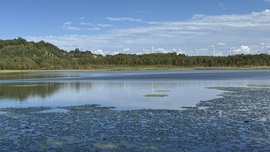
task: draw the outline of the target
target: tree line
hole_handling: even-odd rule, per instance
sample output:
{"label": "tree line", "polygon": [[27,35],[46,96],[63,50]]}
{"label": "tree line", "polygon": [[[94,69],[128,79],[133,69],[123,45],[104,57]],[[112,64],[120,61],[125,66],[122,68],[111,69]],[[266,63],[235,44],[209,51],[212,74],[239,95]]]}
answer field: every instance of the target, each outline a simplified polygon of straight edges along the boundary
{"label": "tree line", "polygon": [[147,66],[145,67],[157,66],[186,68],[207,67],[235,67],[270,66],[270,55],[266,54],[242,54],[230,56],[187,56],[183,54],[171,53],[161,53],[143,54],[139,55],[135,54],[121,54],[103,56],[98,54],[94,54],[90,51],[80,51],[78,48],[70,51],[61,50],[53,44],[42,41],[38,42],[29,42],[20,37],[12,40],[0,40],[0,70],[48,70],[83,69],[99,69],[111,67],[132,67],[136,66],[141,67]]}

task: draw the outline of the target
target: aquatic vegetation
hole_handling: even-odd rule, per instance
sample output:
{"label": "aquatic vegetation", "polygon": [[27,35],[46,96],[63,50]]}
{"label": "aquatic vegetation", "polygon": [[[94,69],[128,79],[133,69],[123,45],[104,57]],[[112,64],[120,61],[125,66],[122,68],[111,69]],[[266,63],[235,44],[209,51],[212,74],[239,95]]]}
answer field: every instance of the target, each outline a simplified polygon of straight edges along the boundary
{"label": "aquatic vegetation", "polygon": [[147,94],[143,96],[147,97],[167,97],[169,95],[163,94]]}
{"label": "aquatic vegetation", "polygon": [[40,113],[65,113],[69,112],[69,110],[60,108],[52,108],[52,109],[40,111]]}
{"label": "aquatic vegetation", "polygon": [[270,88],[270,85],[264,84],[266,85],[261,84],[259,85],[249,85],[246,87],[253,88],[259,88],[257,89],[262,88]]}
{"label": "aquatic vegetation", "polygon": [[[7,114],[0,114],[0,148],[4,151],[254,151],[268,151],[270,147],[269,143],[270,139],[270,98],[269,94],[270,88],[256,90],[249,88],[238,87],[228,88],[223,87],[222,90],[229,91],[233,94],[243,96],[222,96],[224,97],[200,102],[194,107],[184,107],[184,110],[153,110],[149,109],[133,110],[117,110],[97,105],[86,105],[62,107],[53,108],[49,107],[8,108],[0,108],[0,111]],[[67,110],[67,112],[61,112],[61,109]]]}
{"label": "aquatic vegetation", "polygon": [[244,98],[248,98],[249,96],[250,95],[245,95],[230,93],[222,93],[221,96],[227,97],[231,97]]}

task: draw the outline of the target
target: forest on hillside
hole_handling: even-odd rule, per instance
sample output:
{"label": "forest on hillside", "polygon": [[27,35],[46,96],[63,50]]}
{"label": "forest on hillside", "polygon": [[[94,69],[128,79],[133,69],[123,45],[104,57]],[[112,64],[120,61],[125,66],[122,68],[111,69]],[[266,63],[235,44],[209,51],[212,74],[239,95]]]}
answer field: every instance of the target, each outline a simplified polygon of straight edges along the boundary
{"label": "forest on hillside", "polygon": [[70,51],[61,50],[53,44],[42,41],[38,42],[29,42],[20,37],[12,40],[0,40],[0,70],[62,70],[83,69],[87,70],[94,69],[107,69],[111,67],[152,67],[150,66],[189,68],[204,67],[208,68],[215,67],[247,67],[270,66],[270,55],[266,54],[256,54],[252,55],[248,54],[242,54],[230,56],[187,56],[183,54],[171,53],[157,53],[137,55],[135,54],[120,54],[103,56],[98,54],[94,54],[90,51],[80,51],[78,48],[74,50]]}

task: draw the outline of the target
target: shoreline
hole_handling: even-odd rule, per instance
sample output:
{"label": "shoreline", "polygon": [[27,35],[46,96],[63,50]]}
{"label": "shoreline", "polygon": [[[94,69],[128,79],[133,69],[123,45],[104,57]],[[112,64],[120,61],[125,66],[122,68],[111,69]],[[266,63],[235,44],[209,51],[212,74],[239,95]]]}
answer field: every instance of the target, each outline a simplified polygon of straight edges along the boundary
{"label": "shoreline", "polygon": [[5,73],[14,73],[33,72],[68,72],[87,71],[122,71],[143,70],[141,71],[146,70],[144,71],[151,70],[270,70],[270,67],[268,66],[249,67],[170,67],[164,66],[166,67],[158,66],[149,66],[135,67],[131,67],[127,66],[129,67],[109,67],[93,69],[73,69],[47,70],[0,70],[0,74]]}

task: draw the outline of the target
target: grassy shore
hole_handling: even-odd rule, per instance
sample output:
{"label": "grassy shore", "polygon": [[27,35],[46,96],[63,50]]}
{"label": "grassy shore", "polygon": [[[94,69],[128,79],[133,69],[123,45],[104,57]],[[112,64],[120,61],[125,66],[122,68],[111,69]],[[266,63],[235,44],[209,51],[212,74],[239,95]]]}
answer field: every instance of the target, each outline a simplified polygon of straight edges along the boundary
{"label": "grassy shore", "polygon": [[239,67],[235,66],[231,66],[223,67],[225,66],[215,67],[209,67],[197,66],[193,67],[187,66],[185,67],[181,66],[177,66],[159,65],[139,66],[120,66],[112,65],[100,66],[96,65],[92,67],[90,67],[90,70],[110,70],[114,71],[121,70],[247,70],[264,69],[270,69],[270,66],[251,66],[253,65],[247,66],[243,66]]}
{"label": "grassy shore", "polygon": [[87,69],[68,69],[50,70],[7,70],[0,70],[0,74],[3,73],[13,73],[32,72],[42,72],[53,71],[57,72],[66,71],[111,71],[138,70],[269,70],[270,68],[269,66],[253,66],[235,67],[188,67],[170,66],[161,66],[163,65],[157,66],[122,66],[108,65],[106,66],[96,66],[90,67]]}

